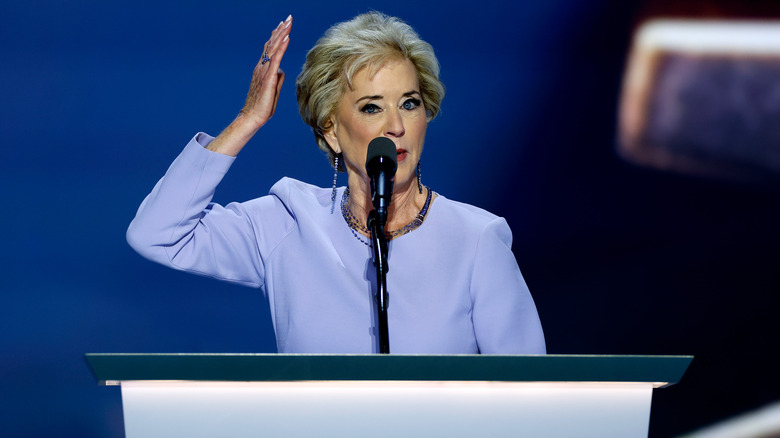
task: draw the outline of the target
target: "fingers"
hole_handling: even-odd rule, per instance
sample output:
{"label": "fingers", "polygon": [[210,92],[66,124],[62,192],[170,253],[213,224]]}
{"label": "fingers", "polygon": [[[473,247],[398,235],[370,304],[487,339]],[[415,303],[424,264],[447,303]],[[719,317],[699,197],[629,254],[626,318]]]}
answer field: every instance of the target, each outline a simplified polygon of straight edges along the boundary
{"label": "fingers", "polygon": [[271,59],[264,65],[268,67],[263,73],[263,81],[269,81],[270,86],[274,87],[273,82],[276,81],[275,88],[279,88],[282,84],[277,79],[283,79],[284,75],[280,67],[282,59],[289,45],[289,36],[292,26],[292,16],[290,15],[285,21],[280,23],[272,33],[272,37],[266,44],[265,54]]}
{"label": "fingers", "polygon": [[281,62],[288,46],[292,22],[292,16],[288,16],[286,20],[282,22],[272,31],[270,39],[265,43],[263,56],[254,69],[247,98],[241,114],[252,117],[257,123],[258,127],[263,126],[275,112],[284,78],[284,74],[280,67]]}
{"label": "fingers", "polygon": [[[292,17],[290,14],[285,21],[281,21],[273,31],[268,41],[264,44],[261,58],[256,67],[258,71],[266,66],[270,67],[261,73],[264,77],[266,72],[276,72],[279,67],[280,62],[285,52],[289,42],[289,36],[292,26]],[[279,61],[275,67],[271,65],[271,61]]]}
{"label": "fingers", "polygon": [[[277,27],[272,33],[271,37],[264,47],[264,51],[272,61],[280,61],[284,54],[289,43],[289,37],[292,27],[292,17],[290,14],[285,21],[279,23]],[[274,73],[278,68],[278,64],[275,68],[269,68]]]}

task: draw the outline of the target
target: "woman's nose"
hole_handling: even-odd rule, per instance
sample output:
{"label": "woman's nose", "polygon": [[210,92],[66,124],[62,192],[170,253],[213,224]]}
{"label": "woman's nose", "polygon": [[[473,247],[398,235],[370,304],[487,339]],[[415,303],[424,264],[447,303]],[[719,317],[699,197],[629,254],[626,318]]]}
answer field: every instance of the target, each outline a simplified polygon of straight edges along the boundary
{"label": "woman's nose", "polygon": [[403,120],[401,115],[398,110],[391,110],[386,112],[387,116],[384,129],[384,135],[390,137],[400,137],[404,135],[405,131]]}

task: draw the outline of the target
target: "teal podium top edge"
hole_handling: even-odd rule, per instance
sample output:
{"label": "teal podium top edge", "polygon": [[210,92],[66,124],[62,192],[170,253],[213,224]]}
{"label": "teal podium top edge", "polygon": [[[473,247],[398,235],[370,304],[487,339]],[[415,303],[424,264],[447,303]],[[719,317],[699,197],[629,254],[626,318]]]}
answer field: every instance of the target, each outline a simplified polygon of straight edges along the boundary
{"label": "teal podium top edge", "polygon": [[651,382],[658,386],[665,386],[679,382],[694,356],[588,355],[384,355],[286,354],[152,354],[126,353],[91,353],[84,355],[96,379],[101,385],[126,381],[256,381],[265,382],[296,381],[484,381],[519,382]]}

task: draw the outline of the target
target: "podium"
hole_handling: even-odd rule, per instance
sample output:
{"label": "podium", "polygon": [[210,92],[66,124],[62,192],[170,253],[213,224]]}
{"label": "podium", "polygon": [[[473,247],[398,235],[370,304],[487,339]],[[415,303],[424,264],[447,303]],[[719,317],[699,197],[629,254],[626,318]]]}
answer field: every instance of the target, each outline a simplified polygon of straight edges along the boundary
{"label": "podium", "polygon": [[423,437],[647,437],[652,390],[679,382],[693,357],[689,356],[619,356],[557,355],[511,356],[487,355],[331,355],[247,354],[86,354],[87,361],[99,384],[121,386],[126,437]]}

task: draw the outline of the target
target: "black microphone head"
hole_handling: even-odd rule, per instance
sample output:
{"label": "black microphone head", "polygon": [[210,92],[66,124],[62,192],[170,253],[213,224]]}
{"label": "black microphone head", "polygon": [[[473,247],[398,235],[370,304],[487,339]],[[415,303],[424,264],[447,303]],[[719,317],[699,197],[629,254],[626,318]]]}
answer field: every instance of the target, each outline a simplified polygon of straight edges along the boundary
{"label": "black microphone head", "polygon": [[395,144],[388,137],[377,137],[370,142],[368,146],[366,162],[366,168],[369,173],[382,170],[394,174],[397,168],[397,156]]}

